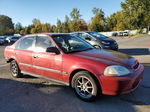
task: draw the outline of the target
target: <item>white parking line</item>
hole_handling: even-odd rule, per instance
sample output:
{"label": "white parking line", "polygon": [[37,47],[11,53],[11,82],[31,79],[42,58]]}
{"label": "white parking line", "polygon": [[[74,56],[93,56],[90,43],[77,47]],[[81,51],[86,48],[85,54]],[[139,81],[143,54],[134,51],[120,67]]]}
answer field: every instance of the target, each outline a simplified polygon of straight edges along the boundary
{"label": "white parking line", "polygon": [[0,65],[0,68],[6,66],[10,64],[5,63],[7,64]]}

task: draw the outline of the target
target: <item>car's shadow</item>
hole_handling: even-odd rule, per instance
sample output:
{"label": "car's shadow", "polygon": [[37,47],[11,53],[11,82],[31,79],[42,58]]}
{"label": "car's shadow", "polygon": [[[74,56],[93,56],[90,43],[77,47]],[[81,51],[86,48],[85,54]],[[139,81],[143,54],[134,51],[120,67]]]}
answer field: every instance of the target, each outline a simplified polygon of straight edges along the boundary
{"label": "car's shadow", "polygon": [[[12,78],[8,79],[0,78],[0,96],[2,96],[0,99],[1,110],[4,112],[13,112],[11,111],[20,112],[24,112],[31,111],[29,112],[42,111],[47,112],[51,111],[58,112],[78,112],[76,111],[83,112],[121,112],[137,112],[137,108],[136,110],[134,106],[137,105],[141,106],[146,105],[150,105],[150,100],[149,102],[150,97],[149,92],[150,94],[149,88],[148,88],[141,86],[134,92],[124,95],[115,96],[111,96],[99,95],[95,102],[85,102],[77,98],[73,92],[71,88],[63,85],[52,83],[42,83],[35,80],[40,80],[37,78],[33,77],[26,75],[25,75],[22,80],[21,78],[13,80]],[[34,79],[33,83],[32,79]]]}
{"label": "car's shadow", "polygon": [[148,48],[136,48],[122,49],[122,48],[117,51],[122,52],[127,54],[130,55],[150,55],[150,49]]}

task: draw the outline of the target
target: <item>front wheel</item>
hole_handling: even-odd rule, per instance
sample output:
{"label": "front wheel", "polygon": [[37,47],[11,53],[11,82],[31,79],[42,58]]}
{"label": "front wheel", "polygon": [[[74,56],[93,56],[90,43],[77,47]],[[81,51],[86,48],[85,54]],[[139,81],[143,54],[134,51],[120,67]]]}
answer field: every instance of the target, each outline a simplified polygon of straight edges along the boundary
{"label": "front wheel", "polygon": [[11,75],[16,78],[22,77],[21,71],[16,61],[14,60],[10,62],[10,67]]}
{"label": "front wheel", "polygon": [[98,87],[94,79],[93,79],[88,71],[82,71],[77,73],[76,73],[73,78],[72,81],[72,86],[76,95],[81,99],[85,101],[91,101],[95,100],[95,99],[97,96],[98,91]]}

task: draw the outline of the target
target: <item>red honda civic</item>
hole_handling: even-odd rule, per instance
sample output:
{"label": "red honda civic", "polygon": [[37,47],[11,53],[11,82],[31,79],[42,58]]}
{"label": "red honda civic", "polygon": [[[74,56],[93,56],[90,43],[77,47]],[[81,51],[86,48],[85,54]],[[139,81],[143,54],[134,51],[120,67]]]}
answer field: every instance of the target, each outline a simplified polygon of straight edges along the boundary
{"label": "red honda civic", "polygon": [[50,80],[65,84],[72,87],[78,97],[85,101],[91,101],[95,99],[97,95],[101,92],[102,94],[111,95],[116,95],[121,94],[128,93],[136,89],[141,81],[144,69],[143,65],[138,62],[137,60],[132,57],[122,53],[114,51],[98,49],[95,48],[80,38],[69,34],[54,34],[46,33],[44,34],[39,34],[27,35],[21,38],[14,44],[5,48],[4,55],[7,62],[10,62],[10,67],[11,75],[16,78],[21,77],[25,74],[32,75],[38,77],[43,77]]}

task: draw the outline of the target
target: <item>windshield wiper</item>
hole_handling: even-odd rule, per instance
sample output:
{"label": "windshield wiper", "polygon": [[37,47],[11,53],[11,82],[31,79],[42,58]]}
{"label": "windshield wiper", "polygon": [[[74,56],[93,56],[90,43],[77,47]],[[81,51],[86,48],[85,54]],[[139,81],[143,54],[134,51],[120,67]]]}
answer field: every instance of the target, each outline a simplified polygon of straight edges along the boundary
{"label": "windshield wiper", "polygon": [[95,48],[93,48],[88,48],[84,50],[81,51],[85,51],[93,49]]}
{"label": "windshield wiper", "polygon": [[78,52],[82,52],[82,50],[77,50],[73,51],[70,51],[66,53],[73,53]]}

